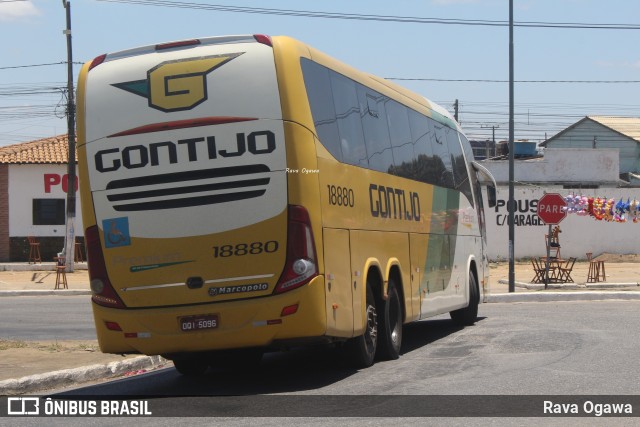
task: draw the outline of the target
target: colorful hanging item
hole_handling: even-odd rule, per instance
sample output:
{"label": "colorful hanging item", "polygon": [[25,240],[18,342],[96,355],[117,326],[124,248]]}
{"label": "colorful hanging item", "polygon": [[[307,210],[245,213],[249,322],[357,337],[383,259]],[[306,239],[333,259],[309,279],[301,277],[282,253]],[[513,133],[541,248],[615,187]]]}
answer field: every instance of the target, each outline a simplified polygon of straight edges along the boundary
{"label": "colorful hanging item", "polygon": [[588,215],[599,221],[616,222],[625,222],[630,221],[634,223],[640,222],[640,202],[635,199],[627,198],[626,203],[622,197],[618,202],[612,198],[590,197],[575,195],[568,195],[564,198],[567,205],[566,208],[567,213],[582,216]]}

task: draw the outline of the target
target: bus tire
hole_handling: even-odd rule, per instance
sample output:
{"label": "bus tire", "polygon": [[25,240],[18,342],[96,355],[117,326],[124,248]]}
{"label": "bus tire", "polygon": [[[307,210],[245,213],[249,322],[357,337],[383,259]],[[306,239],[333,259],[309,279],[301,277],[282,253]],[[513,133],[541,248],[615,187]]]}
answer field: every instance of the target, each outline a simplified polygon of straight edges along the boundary
{"label": "bus tire", "polygon": [[399,358],[402,339],[402,308],[397,287],[394,281],[390,278],[388,288],[388,295],[387,300],[382,302],[382,309],[379,318],[379,335],[378,356],[384,360],[394,360]]}
{"label": "bus tire", "polygon": [[477,318],[479,299],[479,293],[476,280],[474,274],[470,272],[469,275],[469,306],[450,312],[451,318],[456,325],[461,326],[470,326],[474,324]]}
{"label": "bus tire", "polygon": [[177,359],[173,360],[174,366],[179,373],[184,376],[199,376],[205,373],[208,367],[208,363],[205,359],[197,358],[186,358],[182,359]]}
{"label": "bus tire", "polygon": [[351,339],[347,341],[345,347],[348,358],[354,367],[359,368],[363,368],[370,367],[374,362],[378,341],[378,325],[377,314],[374,295],[371,286],[367,280],[366,301],[366,323],[364,333],[360,336]]}

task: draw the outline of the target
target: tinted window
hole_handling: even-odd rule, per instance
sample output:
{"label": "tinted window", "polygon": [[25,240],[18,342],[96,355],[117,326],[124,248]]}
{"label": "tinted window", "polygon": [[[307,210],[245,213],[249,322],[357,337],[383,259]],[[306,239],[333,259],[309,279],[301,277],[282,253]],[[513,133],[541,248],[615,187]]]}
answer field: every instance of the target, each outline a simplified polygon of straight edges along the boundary
{"label": "tinted window", "polygon": [[331,73],[331,85],[340,139],[340,144],[344,162],[359,166],[368,167],[368,158],[364,142],[361,118],[356,86],[355,82],[337,73]]}
{"label": "tinted window", "polygon": [[[339,161],[372,169],[447,188],[454,188],[464,193],[473,205],[467,168],[458,132],[379,93],[344,76],[303,58],[301,62],[312,115],[320,141],[331,154]],[[470,146],[466,143],[468,160],[472,161]]]}
{"label": "tinted window", "polygon": [[387,104],[387,116],[392,147],[394,160],[396,166],[411,165],[414,159],[413,142],[410,127],[407,107],[404,106],[395,101],[390,100]]}
{"label": "tinted window", "polygon": [[459,135],[457,131],[447,128],[448,130],[447,136],[448,142],[448,146],[451,158],[455,188],[463,193],[468,199],[473,206],[471,190],[467,168],[459,138]]}
{"label": "tinted window", "polygon": [[435,172],[439,173],[436,184],[446,188],[453,188],[454,184],[451,159],[447,145],[447,132],[448,128],[440,123],[434,122],[434,133],[432,141],[432,148],[437,161],[441,162],[442,169]]}
{"label": "tinted window", "polygon": [[388,172],[389,168],[393,165],[392,149],[389,137],[389,130],[387,125],[385,104],[388,98],[359,84],[358,86],[358,96],[360,104],[360,109],[362,113],[362,124],[370,168],[382,172]]}
{"label": "tinted window", "polygon": [[343,161],[343,157],[340,145],[340,140],[333,99],[329,74],[329,70],[304,58],[301,62],[304,76],[305,84],[310,105],[311,111],[318,137],[323,146],[339,161]]}

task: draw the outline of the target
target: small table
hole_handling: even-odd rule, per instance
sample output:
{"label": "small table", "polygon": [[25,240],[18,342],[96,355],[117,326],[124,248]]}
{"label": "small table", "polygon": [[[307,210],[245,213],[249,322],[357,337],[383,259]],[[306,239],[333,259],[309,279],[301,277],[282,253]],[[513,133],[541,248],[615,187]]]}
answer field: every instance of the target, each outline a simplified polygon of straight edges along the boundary
{"label": "small table", "polygon": [[[566,261],[563,259],[555,257],[549,257],[549,283],[560,283],[559,274],[560,268]],[[538,258],[546,270],[547,256]]]}

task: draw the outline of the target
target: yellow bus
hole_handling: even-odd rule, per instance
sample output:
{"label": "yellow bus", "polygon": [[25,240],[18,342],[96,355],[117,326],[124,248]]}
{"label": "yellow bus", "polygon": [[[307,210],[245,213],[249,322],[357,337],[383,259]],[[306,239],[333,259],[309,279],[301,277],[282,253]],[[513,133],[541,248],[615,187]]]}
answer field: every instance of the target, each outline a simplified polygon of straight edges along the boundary
{"label": "yellow bus", "polygon": [[100,56],[83,66],[78,85],[78,150],[82,203],[95,324],[101,350],[106,353],[160,355],[172,360],[179,373],[196,376],[222,360],[257,364],[265,351],[301,345],[326,344],[336,345],[355,366],[368,367],[377,359],[394,359],[400,356],[403,324],[448,312],[458,325],[472,325],[489,282],[481,187],[495,185],[489,172],[473,161],[472,149],[457,123],[445,109],[392,83],[357,70],[289,37],[256,35],[205,38],[160,44]]}

